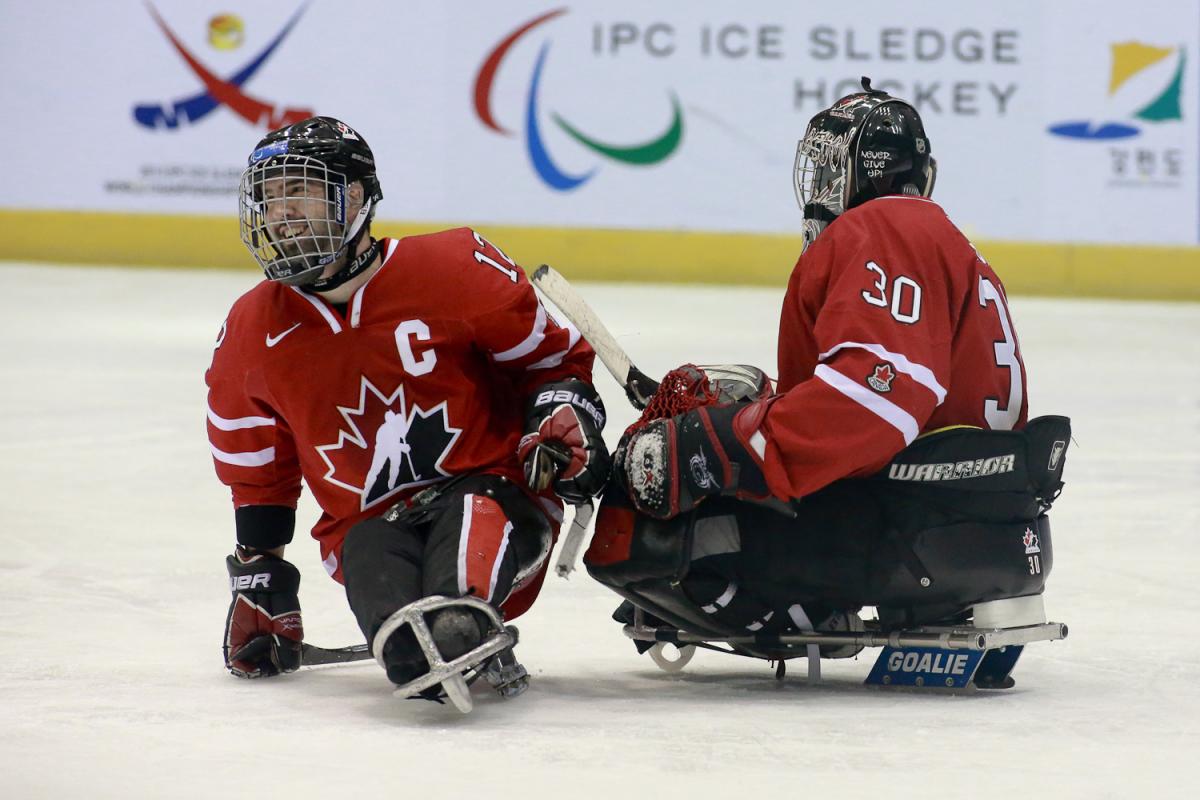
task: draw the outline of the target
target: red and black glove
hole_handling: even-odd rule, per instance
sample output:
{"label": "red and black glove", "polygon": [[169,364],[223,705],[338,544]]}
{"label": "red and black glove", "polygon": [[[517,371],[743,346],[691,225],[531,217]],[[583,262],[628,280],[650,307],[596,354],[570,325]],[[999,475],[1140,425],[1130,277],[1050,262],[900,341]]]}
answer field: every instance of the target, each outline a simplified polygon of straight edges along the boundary
{"label": "red and black glove", "polygon": [[590,384],[577,380],[546,384],[539,389],[528,404],[526,432],[520,441],[517,454],[523,465],[527,485],[537,493],[550,486],[558,496],[574,504],[583,503],[600,492],[608,478],[611,467],[611,459],[601,435],[605,422],[605,410],[600,397]]}
{"label": "red and black glove", "polygon": [[303,631],[298,594],[300,578],[298,570],[290,562],[267,553],[257,552],[239,546],[226,560],[233,596],[227,617],[223,650],[226,666],[234,676],[245,678],[267,677],[297,670],[301,663],[301,646]]}
{"label": "red and black glove", "polygon": [[765,412],[766,403],[703,406],[674,417],[654,420],[623,438],[617,449],[616,474],[637,509],[653,518],[668,519],[691,510],[708,496],[726,495],[748,500],[766,500],[770,495],[760,463],[735,430],[754,432]]}

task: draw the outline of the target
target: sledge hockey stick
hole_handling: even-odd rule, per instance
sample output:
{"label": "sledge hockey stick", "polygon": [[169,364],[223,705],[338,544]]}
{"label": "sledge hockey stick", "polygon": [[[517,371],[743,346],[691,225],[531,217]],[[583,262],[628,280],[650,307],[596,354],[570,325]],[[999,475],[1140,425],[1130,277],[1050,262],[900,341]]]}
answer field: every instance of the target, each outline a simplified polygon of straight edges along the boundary
{"label": "sledge hockey stick", "polygon": [[594,505],[591,499],[574,506],[574,515],[571,526],[564,540],[554,567],[555,572],[559,577],[567,579],[574,570],[584,543],[588,525],[594,512]]}
{"label": "sledge hockey stick", "polygon": [[592,347],[610,373],[625,390],[630,402],[638,409],[644,409],[659,384],[637,369],[609,331],[582,297],[561,274],[548,265],[543,264],[529,276],[531,281],[546,295],[579,330],[582,335]]}
{"label": "sledge hockey stick", "polygon": [[320,647],[304,642],[301,646],[301,666],[319,666],[367,660],[371,659],[372,655],[367,644],[360,644],[339,648],[329,649]]}

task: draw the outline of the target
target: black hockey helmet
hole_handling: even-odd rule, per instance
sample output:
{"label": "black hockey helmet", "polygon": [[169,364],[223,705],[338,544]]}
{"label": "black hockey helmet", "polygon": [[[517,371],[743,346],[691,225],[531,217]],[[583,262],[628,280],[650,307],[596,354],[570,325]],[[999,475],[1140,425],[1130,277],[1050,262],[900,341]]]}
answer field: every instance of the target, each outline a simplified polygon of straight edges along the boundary
{"label": "black hockey helmet", "polygon": [[926,197],[931,196],[936,176],[936,164],[918,112],[908,103],[871,87],[869,78],[862,77],[863,92],[848,95],[813,117],[798,145],[794,168],[794,189],[804,215],[804,245],[806,249],[828,223],[847,210],[874,198],[889,194],[905,194]]}
{"label": "black hockey helmet", "polygon": [[[249,158],[240,183],[240,223],[242,240],[269,279],[320,291],[335,288],[361,272],[374,260],[374,247],[370,259],[356,258],[337,273],[325,279],[319,278],[329,264],[356,251],[362,236],[366,234],[377,204],[382,198],[373,154],[365,139],[347,124],[331,117],[317,116],[277,129],[259,141]],[[270,208],[291,202],[303,207],[304,215],[283,234],[271,230]],[[357,180],[363,187],[363,205],[354,219],[347,219],[349,187]],[[276,183],[269,191],[268,181]]]}

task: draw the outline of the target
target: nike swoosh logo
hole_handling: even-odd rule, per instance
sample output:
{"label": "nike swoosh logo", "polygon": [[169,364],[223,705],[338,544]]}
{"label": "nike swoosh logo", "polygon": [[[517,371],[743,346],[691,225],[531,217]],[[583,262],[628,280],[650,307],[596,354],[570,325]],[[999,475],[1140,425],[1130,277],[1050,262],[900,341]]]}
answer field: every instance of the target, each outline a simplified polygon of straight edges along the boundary
{"label": "nike swoosh logo", "polygon": [[295,330],[303,323],[297,323],[276,336],[272,336],[268,333],[266,337],[266,347],[271,348],[278,344],[282,339]]}

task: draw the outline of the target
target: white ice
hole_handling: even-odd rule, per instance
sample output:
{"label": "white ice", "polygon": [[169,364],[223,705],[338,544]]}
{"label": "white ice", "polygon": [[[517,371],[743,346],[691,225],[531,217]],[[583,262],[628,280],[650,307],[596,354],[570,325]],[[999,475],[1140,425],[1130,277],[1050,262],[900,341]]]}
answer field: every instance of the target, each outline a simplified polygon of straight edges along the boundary
{"label": "white ice", "polygon": [[[203,373],[229,303],[257,280],[250,271],[234,273],[47,267],[8,264],[0,267],[4,306],[0,331],[0,798],[402,798],[865,797],[1130,798],[1192,797],[1200,731],[1200,305],[1013,298],[1012,306],[1028,368],[1032,414],[1065,413],[1075,421],[1065,491],[1054,510],[1055,562],[1046,599],[1049,618],[1070,624],[1069,639],[1027,647],[1012,691],[950,696],[863,689],[874,651],[845,662],[825,662],[823,684],[806,685],[802,660],[780,684],[765,662],[701,652],[677,677],[661,672],[607,619],[618,599],[580,571],[567,582],[551,577],[535,609],[521,620],[520,657],[534,676],[528,693],[510,702],[480,691],[469,717],[429,703],[396,699],[374,663],[315,669],[268,681],[237,681],[223,670],[219,647],[228,594],[223,558],[232,546],[232,516],[226,491],[215,479],[205,437]],[[657,374],[683,361],[773,364],[781,290],[596,285],[580,287],[644,372]],[[339,586],[324,576],[314,544],[302,529],[288,552],[303,572],[302,597],[308,638],[329,647],[360,639]],[[598,381],[611,411],[610,444],[634,414],[606,375]],[[299,514],[306,524],[316,517],[307,495]]]}

